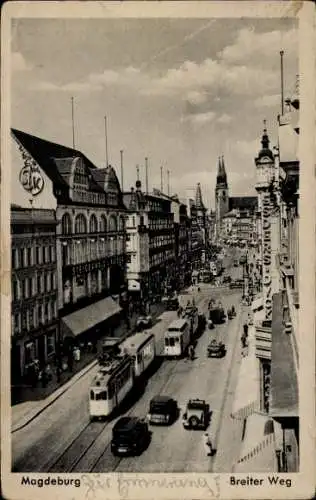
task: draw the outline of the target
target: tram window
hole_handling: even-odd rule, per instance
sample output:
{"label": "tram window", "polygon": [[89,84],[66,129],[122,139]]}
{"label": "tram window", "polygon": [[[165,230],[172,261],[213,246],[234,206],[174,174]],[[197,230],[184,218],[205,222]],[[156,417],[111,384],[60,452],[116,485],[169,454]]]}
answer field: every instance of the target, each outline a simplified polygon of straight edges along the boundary
{"label": "tram window", "polygon": [[110,384],[108,388],[108,395],[109,399],[112,399],[114,394],[114,388],[112,384]]}
{"label": "tram window", "polygon": [[141,363],[142,359],[142,354],[141,353],[137,355],[137,363]]}
{"label": "tram window", "polygon": [[169,338],[165,338],[165,345],[168,346],[169,346]]}
{"label": "tram window", "polygon": [[106,400],[107,398],[107,393],[106,391],[102,391],[96,394],[96,398],[94,399],[99,400]]}
{"label": "tram window", "polygon": [[95,395],[93,390],[91,390],[90,393],[90,399],[93,400],[94,400],[94,395]]}
{"label": "tram window", "polygon": [[170,344],[169,344],[172,348],[175,344],[175,339],[174,338],[170,338],[169,341]]}
{"label": "tram window", "polygon": [[177,337],[175,337],[174,340],[175,343],[179,343],[179,338]]}

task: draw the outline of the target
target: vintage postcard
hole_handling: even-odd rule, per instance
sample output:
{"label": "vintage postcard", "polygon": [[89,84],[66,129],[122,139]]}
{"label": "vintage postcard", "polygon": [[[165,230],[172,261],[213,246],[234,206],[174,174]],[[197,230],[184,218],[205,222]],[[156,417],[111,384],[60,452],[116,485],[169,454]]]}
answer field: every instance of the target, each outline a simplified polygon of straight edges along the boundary
{"label": "vintage postcard", "polygon": [[232,2],[228,1],[172,2],[7,2],[2,10],[1,245],[1,355],[2,493],[9,500],[50,498],[100,500],[109,499],[312,498],[315,490],[314,418],[315,310],[315,8],[313,2]]}

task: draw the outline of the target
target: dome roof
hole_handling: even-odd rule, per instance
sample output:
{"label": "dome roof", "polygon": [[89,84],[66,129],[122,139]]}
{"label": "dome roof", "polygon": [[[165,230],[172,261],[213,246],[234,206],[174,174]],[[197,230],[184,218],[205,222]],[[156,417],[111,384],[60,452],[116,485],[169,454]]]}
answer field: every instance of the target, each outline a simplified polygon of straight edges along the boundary
{"label": "dome roof", "polygon": [[270,142],[266,127],[266,122],[264,119],[264,128],[262,137],[261,142],[262,147],[258,154],[258,159],[260,159],[264,157],[267,157],[274,161],[274,157],[273,153],[269,147]]}

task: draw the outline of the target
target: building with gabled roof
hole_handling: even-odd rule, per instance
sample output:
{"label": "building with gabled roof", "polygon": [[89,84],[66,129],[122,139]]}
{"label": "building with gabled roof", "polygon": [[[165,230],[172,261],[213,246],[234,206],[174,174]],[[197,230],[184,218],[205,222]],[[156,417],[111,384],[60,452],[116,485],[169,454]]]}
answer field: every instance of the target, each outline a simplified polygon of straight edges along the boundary
{"label": "building with gabled roof", "polygon": [[[125,223],[126,211],[120,186],[114,168],[108,165],[104,168],[99,169],[79,150],[46,140],[16,129],[10,129],[13,138],[12,159],[12,201],[33,210],[49,208],[56,211],[56,233],[58,309],[61,320],[61,339],[84,335],[90,338],[97,334],[105,320],[113,316],[117,316],[121,309],[116,300],[122,302],[126,289],[126,234]],[[91,309],[97,303],[93,313]]]}

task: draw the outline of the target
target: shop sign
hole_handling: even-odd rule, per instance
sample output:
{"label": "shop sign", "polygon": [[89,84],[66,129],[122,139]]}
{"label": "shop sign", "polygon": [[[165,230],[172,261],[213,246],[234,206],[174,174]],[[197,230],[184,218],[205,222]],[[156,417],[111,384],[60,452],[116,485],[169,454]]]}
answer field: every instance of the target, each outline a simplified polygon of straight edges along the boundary
{"label": "shop sign", "polygon": [[29,157],[24,157],[24,165],[21,170],[19,176],[19,180],[24,189],[28,192],[33,196],[37,196],[43,190],[44,184],[44,180],[40,171],[40,169],[36,162]]}
{"label": "shop sign", "polygon": [[263,286],[264,307],[265,313],[265,319],[272,321],[272,289],[271,266],[271,206],[270,195],[267,193],[263,195],[262,206],[262,225],[263,239],[262,244],[263,248],[262,255],[263,266],[262,264]]}

